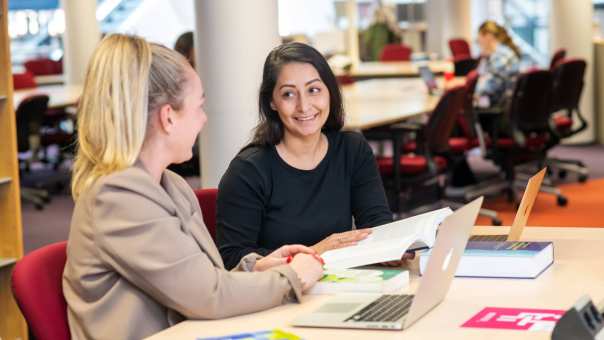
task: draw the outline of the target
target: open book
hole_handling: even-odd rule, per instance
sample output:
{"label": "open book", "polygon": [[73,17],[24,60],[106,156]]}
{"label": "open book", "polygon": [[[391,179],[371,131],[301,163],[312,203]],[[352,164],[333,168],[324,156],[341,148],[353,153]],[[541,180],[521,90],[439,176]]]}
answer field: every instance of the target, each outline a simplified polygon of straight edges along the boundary
{"label": "open book", "polygon": [[437,228],[444,219],[453,212],[449,207],[440,209],[372,228],[372,233],[364,240],[353,246],[327,251],[321,255],[325,262],[325,269],[343,269],[390,261],[399,260],[406,251],[432,247],[435,241]]}
{"label": "open book", "polygon": [[307,293],[313,295],[318,294],[353,293],[392,293],[399,292],[409,284],[409,270],[381,268],[365,268],[359,269],[337,269],[325,270],[323,278],[316,283]]}

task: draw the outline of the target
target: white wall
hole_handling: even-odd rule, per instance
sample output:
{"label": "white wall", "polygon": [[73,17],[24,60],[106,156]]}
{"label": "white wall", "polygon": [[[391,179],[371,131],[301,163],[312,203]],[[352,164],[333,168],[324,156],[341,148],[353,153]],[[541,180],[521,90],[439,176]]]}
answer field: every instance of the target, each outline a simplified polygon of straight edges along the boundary
{"label": "white wall", "polygon": [[147,0],[139,2],[140,4],[126,21],[118,28],[118,32],[123,33],[134,34],[145,38],[150,41],[160,43],[168,47],[173,47],[176,40],[181,33],[194,30],[195,26],[194,4],[194,0]]}

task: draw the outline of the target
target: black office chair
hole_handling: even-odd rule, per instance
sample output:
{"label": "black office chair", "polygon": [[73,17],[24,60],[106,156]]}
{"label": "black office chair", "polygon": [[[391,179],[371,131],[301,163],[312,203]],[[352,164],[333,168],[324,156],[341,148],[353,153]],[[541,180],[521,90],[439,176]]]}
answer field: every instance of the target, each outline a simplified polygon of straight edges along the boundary
{"label": "black office chair", "polygon": [[[504,171],[508,185],[509,198],[518,203],[519,187],[523,188],[525,181],[517,177],[516,166],[525,165],[536,162],[539,169],[544,166],[548,142],[552,138],[549,123],[550,117],[551,101],[552,73],[547,70],[534,70],[522,74],[518,76],[513,94],[501,118],[503,119],[491,133],[493,140],[492,145],[487,154]],[[556,195],[558,204],[562,206],[567,205],[567,200],[558,189],[548,181],[544,181],[540,191]]]}
{"label": "black office chair", "polygon": [[43,209],[44,205],[51,199],[47,190],[34,187],[29,187],[24,185],[24,176],[30,173],[32,160],[35,160],[39,151],[40,141],[40,133],[45,114],[48,108],[49,97],[46,95],[34,95],[23,99],[19,104],[16,111],[17,139],[19,158],[19,165],[21,185],[21,196],[24,201],[28,201],[34,204],[37,209]]}
{"label": "black office chair", "polygon": [[553,71],[558,65],[566,56],[567,51],[563,48],[559,48],[561,49],[556,50],[552,56],[550,63],[550,71]]}
{"label": "black office chair", "polygon": [[[583,131],[587,128],[587,123],[580,111],[579,104],[584,84],[584,78],[586,66],[586,62],[581,59],[565,59],[557,63],[552,72],[553,76],[552,95],[552,106],[551,111],[553,115],[551,122],[553,133],[549,144],[548,149],[560,144],[562,140],[575,135]],[[585,182],[589,175],[588,169],[582,161],[578,160],[550,158],[548,156],[546,163],[550,169],[556,169],[560,178],[565,178],[568,171],[577,173],[579,182]],[[576,121],[578,125],[574,127]]]}
{"label": "black office chair", "polygon": [[[380,173],[389,198],[389,202],[392,212],[401,212],[401,203],[400,199],[401,193],[407,193],[407,211],[423,208],[421,204],[417,205],[417,200],[410,199],[411,194],[420,190],[425,192],[428,187],[435,188],[438,202],[442,199],[442,189],[438,182],[438,178],[446,173],[447,167],[447,160],[443,155],[449,151],[449,138],[453,129],[456,117],[463,105],[464,87],[458,86],[446,91],[425,124],[420,125],[407,123],[397,124],[389,127],[372,129],[364,132],[366,138],[375,140],[388,139],[393,140],[394,153],[392,157],[376,157]],[[401,156],[401,146],[404,136],[415,133],[414,145],[414,152]],[[415,206],[408,205],[412,201]],[[398,162],[394,161],[398,158]]]}

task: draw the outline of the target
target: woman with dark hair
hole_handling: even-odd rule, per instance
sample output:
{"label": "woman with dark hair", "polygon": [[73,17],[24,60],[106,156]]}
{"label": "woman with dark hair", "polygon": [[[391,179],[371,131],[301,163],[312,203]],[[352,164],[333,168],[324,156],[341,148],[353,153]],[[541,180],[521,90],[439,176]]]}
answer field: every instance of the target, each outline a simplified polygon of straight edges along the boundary
{"label": "woman with dark hair", "polygon": [[[218,244],[226,266],[233,267],[248,253],[266,254],[282,245],[294,242],[310,246],[319,253],[332,249],[353,245],[368,236],[370,231],[364,228],[390,222],[392,218],[372,151],[362,135],[352,132],[342,132],[344,117],[341,95],[335,77],[323,56],[316,49],[301,43],[288,43],[273,49],[265,60],[259,99],[260,120],[251,143],[242,150],[231,163],[220,183],[217,207]],[[353,231],[353,218],[357,229]]]}
{"label": "woman with dark hair", "polygon": [[185,57],[191,66],[195,69],[195,52],[194,45],[193,32],[189,31],[188,32],[182,33],[177,39],[174,46],[174,50],[175,50]]}

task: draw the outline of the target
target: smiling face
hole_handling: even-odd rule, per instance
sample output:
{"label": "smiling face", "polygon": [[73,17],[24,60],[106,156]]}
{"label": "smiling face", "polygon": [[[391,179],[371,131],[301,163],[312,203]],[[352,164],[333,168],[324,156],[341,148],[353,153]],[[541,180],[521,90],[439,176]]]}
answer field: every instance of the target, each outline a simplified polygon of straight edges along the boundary
{"label": "smiling face", "polygon": [[328,88],[321,79],[318,72],[313,65],[306,63],[297,63],[295,62],[286,64],[282,67],[277,79],[272,95],[271,108],[278,112],[279,117],[284,127],[284,137],[306,138],[320,135],[322,129],[329,115],[330,105],[330,96]]}

